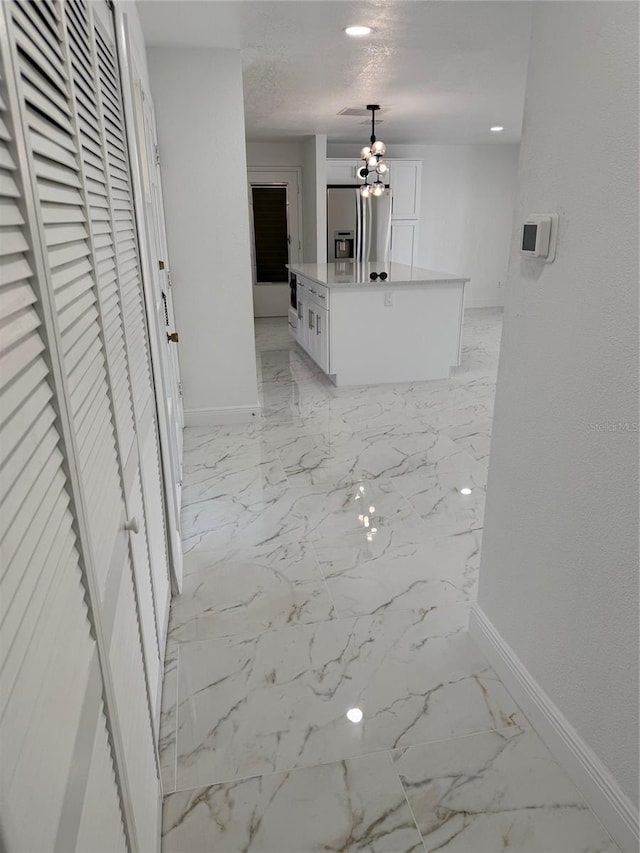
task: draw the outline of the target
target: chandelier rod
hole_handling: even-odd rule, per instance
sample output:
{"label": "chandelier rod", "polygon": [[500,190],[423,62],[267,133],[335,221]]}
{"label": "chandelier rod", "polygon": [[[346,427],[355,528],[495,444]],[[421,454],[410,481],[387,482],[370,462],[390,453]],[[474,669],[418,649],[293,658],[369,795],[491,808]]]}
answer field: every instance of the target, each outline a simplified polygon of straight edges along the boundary
{"label": "chandelier rod", "polygon": [[367,109],[371,111],[372,117],[371,116],[372,124],[372,130],[370,139],[371,145],[376,141],[375,132],[375,112],[380,109],[379,105],[369,104],[371,105],[367,105]]}

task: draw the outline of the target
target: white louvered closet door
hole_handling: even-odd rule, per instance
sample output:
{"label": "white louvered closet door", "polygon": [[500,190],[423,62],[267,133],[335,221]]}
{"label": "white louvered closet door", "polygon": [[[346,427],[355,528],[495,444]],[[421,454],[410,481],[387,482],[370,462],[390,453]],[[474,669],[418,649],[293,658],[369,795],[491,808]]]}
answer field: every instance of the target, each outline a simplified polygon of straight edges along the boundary
{"label": "white louvered closet door", "polygon": [[[162,502],[159,482],[155,497],[155,505],[143,502],[141,465],[132,390],[132,355],[127,349],[125,335],[128,306],[124,298],[118,257],[117,210],[114,195],[112,173],[108,143],[108,111],[102,104],[99,66],[93,35],[94,28],[89,5],[81,0],[69,0],[65,5],[65,19],[71,58],[72,87],[77,115],[90,230],[94,248],[99,318],[112,396],[121,479],[128,519],[139,526],[130,543],[148,689],[147,697],[155,735],[159,721],[159,696],[161,684],[163,638],[156,600],[160,596],[163,615],[167,605],[168,579],[162,584],[162,574],[166,575],[166,556],[159,552],[163,545],[162,539],[154,557],[158,560],[159,582],[153,586],[151,550],[147,535],[149,514],[162,529]],[[110,575],[105,593],[105,602],[117,607],[119,575]],[[127,642],[120,649],[114,648],[113,655],[127,655]],[[116,559],[116,570],[121,563]],[[129,594],[122,588],[121,595]]]}
{"label": "white louvered closet door", "polygon": [[[163,485],[161,472],[156,407],[149,355],[148,331],[142,287],[140,258],[137,239],[121,90],[112,17],[104,1],[90,4],[93,17],[100,101],[106,147],[106,164],[113,221],[114,249],[120,296],[123,312],[125,340],[128,357],[130,383],[139,457],[140,484],[127,485],[131,499],[140,502],[141,522],[145,524],[152,575],[153,612],[160,649],[164,649],[170,599],[170,589],[164,509],[162,501]],[[158,681],[154,704],[155,722],[159,725],[160,685]]]}
{"label": "white louvered closet door", "polygon": [[[24,140],[25,183],[33,193],[30,225],[40,260],[38,278],[49,310],[49,354],[60,366],[55,390],[70,432],[66,463],[73,473],[73,495],[82,537],[82,554],[98,644],[99,662],[130,848],[150,852],[159,847],[160,789],[156,743],[169,586],[153,387],[149,366],[146,328],[122,114],[120,87],[111,16],[104,0],[87,3],[83,0],[14,0],[4,5],[15,89],[15,111]],[[119,849],[89,842],[100,811],[100,787],[93,779],[108,766],[98,741],[103,725],[80,726],[86,775],[81,814],[72,791],[81,785],[76,777],[65,801],[77,805],[66,807],[59,826],[60,849],[96,849]]]}
{"label": "white louvered closet door", "polygon": [[[42,293],[44,254],[33,221],[33,202],[26,199],[29,182],[24,166],[25,146],[18,150],[14,120],[17,111],[15,88],[7,86],[9,49],[4,27],[0,27],[0,290],[0,528],[1,545],[0,596],[0,801],[2,805],[2,841],[9,851],[89,850],[124,851],[127,846],[110,740],[107,729],[96,643],[92,636],[65,457],[69,453],[58,426],[60,414],[47,331],[41,325],[49,297]],[[24,63],[34,41],[43,41],[43,32],[57,25],[48,9],[34,22],[15,7],[13,26],[18,52]],[[53,216],[56,202],[48,202],[43,212],[54,226],[68,227],[71,241],[81,236],[82,216],[67,226]],[[59,45],[46,37],[41,64],[60,65]],[[73,145],[60,145],[60,159],[71,168],[75,155]],[[33,87],[37,66],[28,68],[26,87]],[[61,105],[39,100],[40,106],[54,111]],[[51,236],[51,252],[59,251],[60,242]],[[42,177],[52,194],[55,181]],[[40,121],[52,121],[40,112]],[[56,158],[47,162],[55,170]],[[47,147],[38,139],[41,152]]]}

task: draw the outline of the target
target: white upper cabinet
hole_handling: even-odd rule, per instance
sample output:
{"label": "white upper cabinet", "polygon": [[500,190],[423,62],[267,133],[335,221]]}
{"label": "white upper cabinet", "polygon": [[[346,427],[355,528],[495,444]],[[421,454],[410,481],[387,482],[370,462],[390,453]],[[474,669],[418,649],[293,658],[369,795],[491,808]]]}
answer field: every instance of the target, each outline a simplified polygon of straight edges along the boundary
{"label": "white upper cabinet", "polygon": [[420,205],[422,162],[411,160],[398,160],[390,159],[390,180],[392,192],[392,219],[416,219],[420,217]]}
{"label": "white upper cabinet", "polygon": [[[390,168],[388,173],[384,177],[385,184],[390,184],[392,191],[392,219],[418,219],[420,215],[420,204],[422,169],[422,161],[385,158],[389,164]],[[326,180],[328,185],[352,185],[361,183],[357,176],[357,171],[364,162],[358,159],[327,159],[326,164],[327,176]]]}
{"label": "white upper cabinet", "polygon": [[393,262],[413,266],[417,266],[418,238],[418,220],[392,220],[391,231],[390,260]]}
{"label": "white upper cabinet", "polygon": [[357,183],[356,170],[360,166],[360,161],[355,159],[328,159],[326,162],[327,185],[338,184],[346,184],[348,185]]}

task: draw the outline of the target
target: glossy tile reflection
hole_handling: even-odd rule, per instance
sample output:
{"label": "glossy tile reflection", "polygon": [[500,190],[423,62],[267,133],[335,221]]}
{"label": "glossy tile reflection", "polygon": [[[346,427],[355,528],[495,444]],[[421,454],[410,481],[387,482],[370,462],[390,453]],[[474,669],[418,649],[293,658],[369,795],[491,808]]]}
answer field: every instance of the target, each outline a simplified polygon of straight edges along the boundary
{"label": "glossy tile reflection", "polygon": [[466,312],[462,364],[447,381],[337,389],[293,343],[285,319],[256,322],[257,365],[262,416],[247,424],[185,430],[183,530],[185,588],[172,604],[160,738],[160,758],[165,794],[163,851],[382,851],[575,851],[611,853],[615,848],[530,729],[528,723],[467,634],[469,608],[476,595],[501,318],[499,310],[487,309]]}
{"label": "glossy tile reflection", "polygon": [[365,850],[380,853],[426,853],[401,785],[387,753],[381,753],[285,773],[261,776],[174,794],[166,800],[164,812],[164,853],[239,851],[260,851],[264,853],[290,853],[336,851],[351,853]]}
{"label": "glossy tile reflection", "polygon": [[[404,611],[294,627],[250,636],[237,636],[181,646],[178,701],[177,788],[184,788],[251,775],[289,769],[470,732],[507,728],[517,724],[519,717],[517,708],[466,634],[467,607],[461,606],[420,611]],[[355,728],[345,714],[352,707],[362,708],[365,720]]]}
{"label": "glossy tile reflection", "polygon": [[459,853],[492,853],[505,849],[524,853],[613,853],[618,849],[582,801],[579,792],[560,769],[534,732],[513,729],[500,732],[489,732],[446,742],[422,745],[393,753],[394,761],[427,849]]}

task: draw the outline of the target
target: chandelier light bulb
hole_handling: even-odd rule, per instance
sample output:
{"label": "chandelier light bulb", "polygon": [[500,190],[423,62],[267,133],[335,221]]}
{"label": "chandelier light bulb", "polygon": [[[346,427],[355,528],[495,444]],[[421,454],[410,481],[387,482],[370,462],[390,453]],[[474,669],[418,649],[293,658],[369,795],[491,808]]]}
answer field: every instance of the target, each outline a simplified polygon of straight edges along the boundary
{"label": "chandelier light bulb", "polygon": [[383,156],[386,151],[386,146],[381,140],[377,140],[372,143],[371,150],[373,154]]}
{"label": "chandelier light bulb", "polygon": [[372,191],[373,195],[377,197],[381,196],[383,193],[385,188],[382,182],[377,181],[373,184]]}
{"label": "chandelier light bulb", "polygon": [[360,180],[366,180],[368,173],[368,169],[366,165],[361,167],[357,170],[357,175]]}
{"label": "chandelier light bulb", "polygon": [[389,170],[389,167],[387,162],[381,159],[376,166],[376,170],[378,174],[383,175],[387,174]]}
{"label": "chandelier light bulb", "polygon": [[378,158],[373,154],[371,154],[367,160],[367,164],[369,168],[369,169],[373,169],[377,166],[378,160]]}
{"label": "chandelier light bulb", "polygon": [[366,161],[370,156],[372,152],[372,150],[370,146],[364,146],[361,150],[360,155],[361,159],[365,160]]}
{"label": "chandelier light bulb", "polygon": [[370,197],[371,193],[371,186],[369,185],[365,185],[361,187],[360,192],[361,190],[361,197],[366,198]]}

